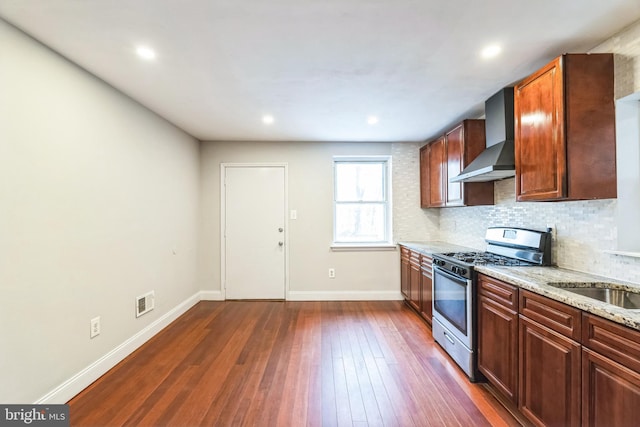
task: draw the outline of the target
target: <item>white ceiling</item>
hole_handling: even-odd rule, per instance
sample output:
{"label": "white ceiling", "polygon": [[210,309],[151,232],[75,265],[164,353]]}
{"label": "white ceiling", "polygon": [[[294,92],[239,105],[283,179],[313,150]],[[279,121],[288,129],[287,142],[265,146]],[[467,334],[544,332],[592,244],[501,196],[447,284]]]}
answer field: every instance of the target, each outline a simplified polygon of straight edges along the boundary
{"label": "white ceiling", "polygon": [[[561,53],[587,51],[640,18],[640,0],[199,0],[0,0],[0,16],[201,140],[384,141],[419,141],[431,138],[459,120],[482,116],[484,100],[504,86],[513,84]],[[491,61],[483,60],[478,53],[489,42],[503,45],[503,54]],[[158,52],[155,61],[144,62],[134,54],[137,44],[149,45]],[[264,114],[272,114],[276,121],[268,127],[260,121]],[[366,121],[369,115],[379,116],[379,123],[371,127]]]}

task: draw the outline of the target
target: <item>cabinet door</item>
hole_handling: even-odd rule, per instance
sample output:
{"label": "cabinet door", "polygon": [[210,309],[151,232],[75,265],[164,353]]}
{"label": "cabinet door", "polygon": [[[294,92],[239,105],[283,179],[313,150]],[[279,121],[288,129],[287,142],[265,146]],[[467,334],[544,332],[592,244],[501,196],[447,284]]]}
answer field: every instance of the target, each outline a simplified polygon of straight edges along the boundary
{"label": "cabinet door", "polygon": [[401,293],[403,294],[404,298],[408,300],[410,297],[410,293],[409,284],[410,276],[409,271],[410,273],[409,258],[409,250],[403,247],[401,249]]}
{"label": "cabinet door", "polygon": [[419,312],[421,308],[420,306],[421,292],[421,280],[420,257],[419,253],[412,252],[409,265],[410,265],[409,278],[410,287],[409,296],[409,302],[413,307],[413,308]]}
{"label": "cabinet door", "polygon": [[580,344],[520,315],[519,324],[519,410],[536,425],[557,426],[579,426],[581,414],[581,348]]}
{"label": "cabinet door", "polygon": [[428,208],[430,205],[430,192],[429,169],[429,146],[425,146],[420,149],[420,202],[421,208]]}
{"label": "cabinet door", "polygon": [[429,145],[429,207],[441,207],[445,206],[445,192],[446,190],[444,176],[445,176],[446,156],[445,138],[444,136]]}
{"label": "cabinet door", "polygon": [[502,305],[484,296],[480,296],[478,311],[478,361],[479,369],[495,387],[503,393],[506,398],[517,404],[518,354],[518,317],[515,311],[507,309]]}
{"label": "cabinet door", "polygon": [[564,125],[565,117],[564,108],[562,56],[523,81],[514,88],[515,137],[516,195],[518,201],[560,199],[566,197],[566,143]]}
{"label": "cabinet door", "polygon": [[447,170],[446,179],[446,206],[462,206],[464,202],[463,197],[463,184],[460,182],[449,182],[448,178],[458,176],[463,169],[464,137],[464,128],[462,124],[445,135],[446,141],[446,166]]}
{"label": "cabinet door", "polygon": [[583,399],[582,420],[583,426],[608,427],[637,426],[640,421],[640,374],[625,367],[603,356],[583,347],[582,353],[583,373]]}
{"label": "cabinet door", "polygon": [[428,263],[423,260],[421,270],[421,284],[422,288],[421,297],[421,314],[424,319],[430,324],[432,323],[432,273],[430,264],[430,260]]}

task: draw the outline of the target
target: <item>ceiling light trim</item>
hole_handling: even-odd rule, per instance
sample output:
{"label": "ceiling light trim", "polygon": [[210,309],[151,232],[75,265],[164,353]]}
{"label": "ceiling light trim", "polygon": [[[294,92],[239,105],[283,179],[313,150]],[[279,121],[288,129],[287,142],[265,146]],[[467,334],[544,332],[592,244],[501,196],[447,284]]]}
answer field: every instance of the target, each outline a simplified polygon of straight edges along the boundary
{"label": "ceiling light trim", "polygon": [[151,48],[145,45],[138,45],[136,49],[136,54],[141,58],[148,61],[154,60],[156,57],[156,51]]}

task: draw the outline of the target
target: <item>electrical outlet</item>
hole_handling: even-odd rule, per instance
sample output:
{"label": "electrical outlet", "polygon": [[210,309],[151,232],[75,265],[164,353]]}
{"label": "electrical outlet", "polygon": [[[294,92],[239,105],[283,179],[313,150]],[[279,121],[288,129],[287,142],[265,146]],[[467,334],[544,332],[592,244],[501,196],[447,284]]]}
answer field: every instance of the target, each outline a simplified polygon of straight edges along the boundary
{"label": "electrical outlet", "polygon": [[329,268],[328,274],[329,278],[335,278],[335,269],[333,268]]}
{"label": "electrical outlet", "polygon": [[91,319],[90,324],[90,338],[93,338],[99,335],[101,331],[100,316]]}

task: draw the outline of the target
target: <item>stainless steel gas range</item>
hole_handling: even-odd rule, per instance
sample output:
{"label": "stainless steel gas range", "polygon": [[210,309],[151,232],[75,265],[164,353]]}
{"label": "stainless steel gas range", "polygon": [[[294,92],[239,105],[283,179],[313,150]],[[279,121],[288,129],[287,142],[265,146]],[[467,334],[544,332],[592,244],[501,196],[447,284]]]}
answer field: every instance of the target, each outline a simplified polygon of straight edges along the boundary
{"label": "stainless steel gas range", "polygon": [[485,237],[487,248],[485,252],[460,252],[433,254],[433,323],[432,328],[434,340],[440,344],[469,377],[471,381],[479,381],[481,377],[477,370],[476,314],[477,306],[477,279],[474,265],[525,266],[550,265],[551,230],[543,231],[504,227],[492,227],[487,229]]}

